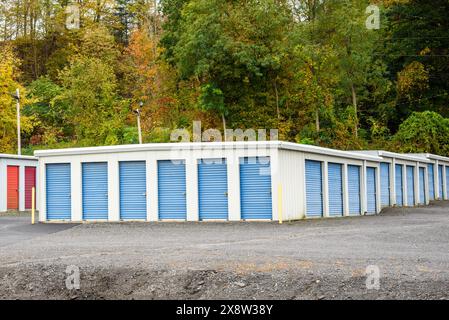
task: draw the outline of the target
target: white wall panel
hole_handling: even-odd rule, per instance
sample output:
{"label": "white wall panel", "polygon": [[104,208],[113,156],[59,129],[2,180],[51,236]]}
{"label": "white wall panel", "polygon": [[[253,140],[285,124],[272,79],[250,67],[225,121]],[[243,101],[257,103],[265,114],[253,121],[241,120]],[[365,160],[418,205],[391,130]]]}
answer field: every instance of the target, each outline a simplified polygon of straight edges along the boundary
{"label": "white wall panel", "polygon": [[[297,220],[305,217],[305,197],[304,174],[304,155],[302,152],[298,152],[286,150],[279,150],[279,160],[281,164],[279,168],[280,174],[280,183],[282,190],[282,196],[283,218],[286,220]],[[278,201],[275,201],[272,206],[278,206]],[[276,193],[278,193],[278,186],[274,186]]]}

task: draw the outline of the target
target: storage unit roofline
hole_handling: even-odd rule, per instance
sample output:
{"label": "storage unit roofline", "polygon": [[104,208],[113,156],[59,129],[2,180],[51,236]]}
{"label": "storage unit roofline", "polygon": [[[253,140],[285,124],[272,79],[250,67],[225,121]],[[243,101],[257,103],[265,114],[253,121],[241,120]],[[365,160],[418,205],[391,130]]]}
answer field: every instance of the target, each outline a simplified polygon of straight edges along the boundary
{"label": "storage unit roofline", "polygon": [[350,151],[345,151],[315,146],[309,145],[299,144],[288,142],[280,142],[280,148],[282,149],[289,150],[298,151],[317,154],[327,155],[336,157],[354,159],[361,160],[365,160],[374,162],[378,162],[382,160],[382,158],[374,155],[365,154],[361,154]]}
{"label": "storage unit roofline", "polygon": [[92,154],[133,152],[156,151],[196,150],[205,150],[222,149],[226,150],[239,149],[255,149],[263,147],[270,148],[278,148],[279,142],[277,141],[263,141],[261,142],[220,142],[178,143],[158,143],[138,144],[124,145],[76,148],[59,149],[49,150],[41,150],[35,151],[35,156],[39,158],[49,156],[83,155]]}
{"label": "storage unit roofline", "polygon": [[363,154],[376,155],[382,158],[393,158],[401,160],[411,161],[416,162],[430,163],[433,162],[425,157],[422,157],[415,154],[403,154],[397,153],[381,150],[368,150],[366,151],[350,151],[353,152]]}
{"label": "storage unit roofline", "polygon": [[278,141],[240,141],[238,142],[220,142],[180,143],[154,143],[138,145],[129,145],[107,146],[97,147],[75,148],[48,150],[43,150],[35,151],[35,156],[39,158],[54,156],[84,155],[93,154],[103,154],[129,152],[160,151],[187,150],[233,150],[246,149],[250,150],[259,149],[280,149],[326,155],[337,157],[378,162],[382,160],[380,157],[366,154],[361,154],[345,151],[337,150],[321,147]]}
{"label": "storage unit roofline", "polygon": [[[412,154],[412,155],[423,158],[430,160],[440,160],[438,161],[448,162],[449,164],[449,158],[447,157],[442,156],[428,153],[415,153],[417,154]],[[432,162],[434,161],[430,161]]]}
{"label": "storage unit roofline", "polygon": [[31,156],[14,155],[12,154],[0,154],[0,159],[11,159],[28,160],[33,160],[37,161],[38,160],[37,157]]}

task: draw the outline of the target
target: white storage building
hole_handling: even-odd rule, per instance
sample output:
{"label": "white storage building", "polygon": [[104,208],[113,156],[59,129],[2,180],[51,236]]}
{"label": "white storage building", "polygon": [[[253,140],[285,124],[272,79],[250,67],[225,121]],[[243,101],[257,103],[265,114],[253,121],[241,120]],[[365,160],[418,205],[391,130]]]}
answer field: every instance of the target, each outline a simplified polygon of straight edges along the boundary
{"label": "white storage building", "polygon": [[276,141],[260,142],[184,143],[131,145],[37,151],[40,175],[40,221],[191,221],[296,220],[306,218],[337,217],[380,213],[382,208],[389,206],[411,206],[428,203],[432,198],[429,168],[434,162],[429,155],[407,155],[381,151],[348,152],[307,145]]}
{"label": "white storage building", "polygon": [[31,210],[31,202],[32,188],[36,186],[36,181],[38,181],[38,174],[36,169],[38,164],[37,158],[29,156],[22,156],[6,154],[0,154],[0,212],[5,212],[9,210],[20,211]]}
{"label": "white storage building", "polygon": [[415,156],[429,160],[428,168],[429,194],[430,200],[449,200],[449,158],[437,155],[425,153],[423,154],[413,154]]}
{"label": "white storage building", "polygon": [[284,142],[227,142],[223,143],[190,143],[134,145],[38,151],[34,154],[39,158],[41,180],[40,185],[40,221],[103,221],[142,220],[146,221],[177,220],[197,221],[208,220],[293,220],[308,217],[324,217],[356,215],[367,213],[374,214],[380,212],[379,173],[379,157]]}
{"label": "white storage building", "polygon": [[379,150],[375,151],[353,151],[358,153],[374,155],[382,158],[380,165],[381,176],[380,180],[381,190],[381,204],[382,208],[392,206],[396,206],[400,207],[405,206],[411,207],[419,205],[424,205],[428,204],[430,200],[435,200],[429,197],[429,190],[428,167],[433,162],[425,157],[411,154],[402,154]]}

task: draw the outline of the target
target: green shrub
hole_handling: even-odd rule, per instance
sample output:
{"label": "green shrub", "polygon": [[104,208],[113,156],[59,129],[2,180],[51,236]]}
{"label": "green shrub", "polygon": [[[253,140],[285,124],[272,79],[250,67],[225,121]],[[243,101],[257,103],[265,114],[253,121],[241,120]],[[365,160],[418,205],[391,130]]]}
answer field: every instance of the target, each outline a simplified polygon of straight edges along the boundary
{"label": "green shrub", "polygon": [[425,152],[448,156],[449,154],[449,119],[443,118],[440,114],[429,111],[423,112],[415,112],[401,124],[398,131],[393,138],[393,146],[396,151],[408,153],[425,153]]}

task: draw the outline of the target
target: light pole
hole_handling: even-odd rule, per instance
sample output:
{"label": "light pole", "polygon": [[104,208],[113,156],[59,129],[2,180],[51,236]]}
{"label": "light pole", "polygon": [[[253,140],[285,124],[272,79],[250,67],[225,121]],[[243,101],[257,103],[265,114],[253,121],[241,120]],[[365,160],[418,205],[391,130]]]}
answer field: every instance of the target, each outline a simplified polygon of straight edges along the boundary
{"label": "light pole", "polygon": [[143,106],[143,102],[140,102],[139,105],[140,109],[135,110],[134,112],[137,116],[138,135],[139,139],[139,144],[142,144],[142,140],[141,125],[140,121],[141,109]]}
{"label": "light pole", "polygon": [[20,117],[20,92],[18,88],[16,90],[16,95],[12,94],[12,97],[16,99],[16,104],[17,122],[17,138],[18,152],[17,150],[18,155],[21,155],[21,136]]}

